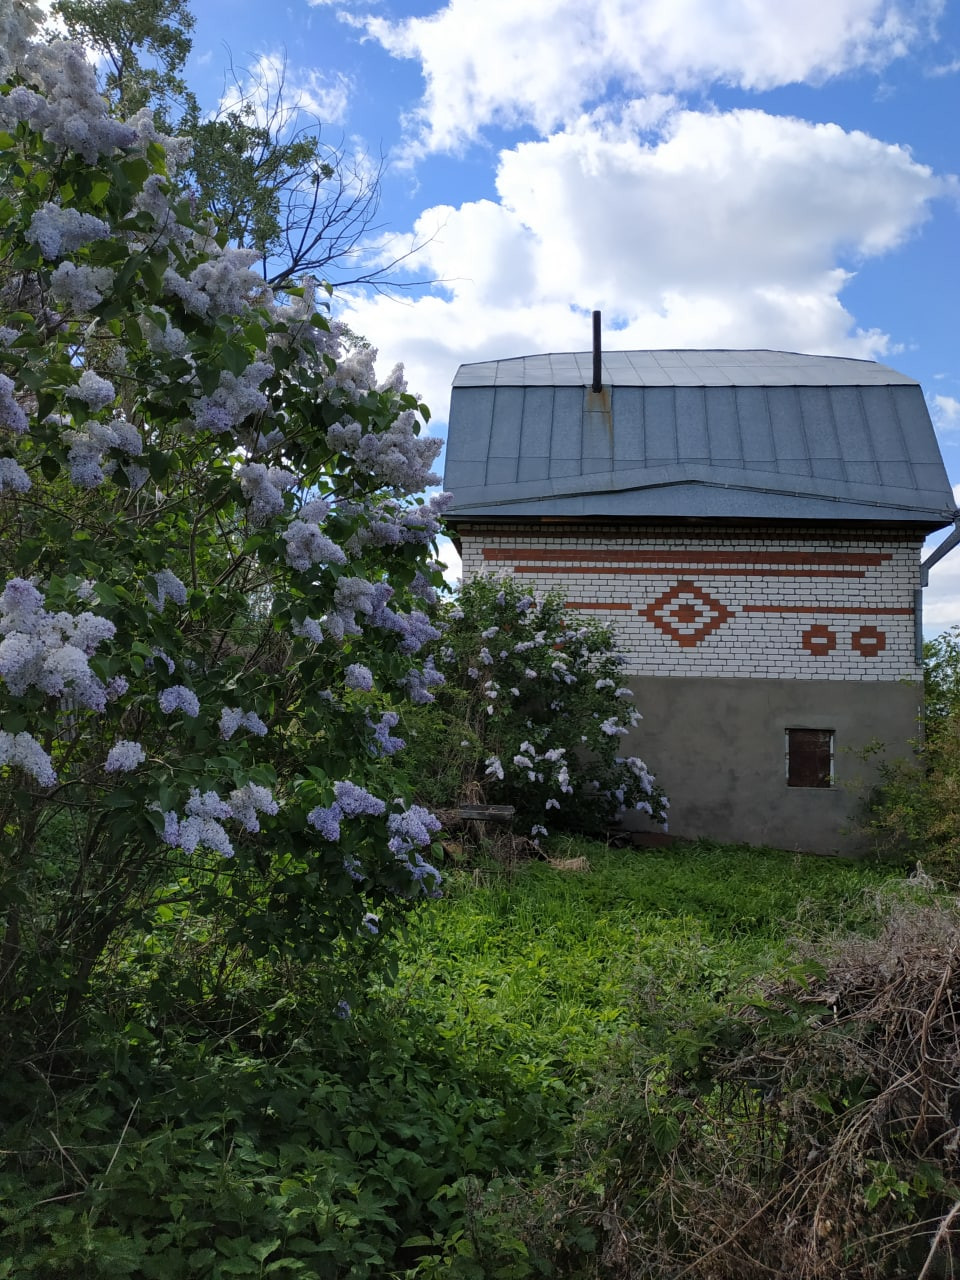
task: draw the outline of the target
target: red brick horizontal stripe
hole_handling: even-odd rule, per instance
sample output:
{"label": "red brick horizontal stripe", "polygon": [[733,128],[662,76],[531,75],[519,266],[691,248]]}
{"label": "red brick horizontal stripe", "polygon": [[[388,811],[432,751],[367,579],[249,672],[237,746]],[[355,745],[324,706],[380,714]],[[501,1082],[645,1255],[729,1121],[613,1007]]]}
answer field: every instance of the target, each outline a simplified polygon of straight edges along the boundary
{"label": "red brick horizontal stripe", "polygon": [[764,569],[728,567],[698,569],[690,566],[679,567],[630,567],[566,564],[561,566],[517,564],[512,568],[515,574],[547,573],[557,575],[592,574],[600,575],[605,574],[640,575],[646,576],[665,575],[676,577],[680,573],[690,577],[704,576],[708,577],[731,576],[742,577],[759,576],[764,577],[797,576],[807,577],[866,578],[866,570],[806,568],[779,568],[773,567]]}
{"label": "red brick horizontal stripe", "polygon": [[833,566],[837,565],[863,567],[874,566],[893,558],[889,553],[797,552],[761,552],[689,550],[630,550],[622,549],[584,550],[576,548],[486,548],[482,552],[485,561],[564,561],[573,563],[590,562],[608,563],[614,561],[630,564],[634,563],[713,564]]}
{"label": "red brick horizontal stripe", "polygon": [[857,615],[911,616],[915,613],[913,608],[897,608],[842,606],[757,605],[742,605],[742,612],[765,613],[791,613],[820,614],[827,613]]}
{"label": "red brick horizontal stripe", "polygon": [[629,610],[632,608],[631,604],[623,602],[603,602],[571,601],[565,601],[565,607],[570,608],[594,610]]}

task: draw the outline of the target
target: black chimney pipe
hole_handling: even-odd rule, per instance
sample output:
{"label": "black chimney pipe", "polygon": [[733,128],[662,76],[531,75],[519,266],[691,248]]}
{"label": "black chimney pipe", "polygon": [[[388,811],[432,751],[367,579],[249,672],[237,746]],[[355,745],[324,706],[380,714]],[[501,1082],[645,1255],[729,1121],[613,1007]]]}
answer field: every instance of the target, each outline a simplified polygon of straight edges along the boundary
{"label": "black chimney pipe", "polygon": [[592,391],[596,393],[601,391],[602,387],[601,370],[601,313],[598,309],[592,312],[593,332],[593,366]]}

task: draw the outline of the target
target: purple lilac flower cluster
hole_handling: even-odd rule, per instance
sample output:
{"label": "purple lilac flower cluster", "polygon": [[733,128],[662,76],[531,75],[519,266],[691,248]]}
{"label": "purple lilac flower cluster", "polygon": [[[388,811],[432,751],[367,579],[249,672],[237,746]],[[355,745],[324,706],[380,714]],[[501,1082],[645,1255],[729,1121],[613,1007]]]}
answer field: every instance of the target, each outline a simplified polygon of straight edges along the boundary
{"label": "purple lilac flower cluster", "polygon": [[406,746],[405,740],[391,734],[391,730],[395,728],[399,722],[399,714],[391,711],[386,711],[381,716],[378,722],[372,722],[368,716],[366,721],[367,725],[373,732],[373,741],[370,745],[371,752],[376,756],[391,756]]}
{"label": "purple lilac flower cluster", "polygon": [[409,873],[416,889],[429,897],[440,896],[441,874],[433,865],[425,861],[418,850],[430,845],[433,835],[442,830],[438,818],[421,806],[413,805],[404,811],[388,815],[389,840],[388,847],[398,861]]}
{"label": "purple lilac flower cluster", "polygon": [[240,708],[224,706],[221,710],[219,729],[219,736],[225,741],[230,740],[239,729],[244,728],[257,736],[265,736],[268,731],[268,727],[254,711],[244,711]]}

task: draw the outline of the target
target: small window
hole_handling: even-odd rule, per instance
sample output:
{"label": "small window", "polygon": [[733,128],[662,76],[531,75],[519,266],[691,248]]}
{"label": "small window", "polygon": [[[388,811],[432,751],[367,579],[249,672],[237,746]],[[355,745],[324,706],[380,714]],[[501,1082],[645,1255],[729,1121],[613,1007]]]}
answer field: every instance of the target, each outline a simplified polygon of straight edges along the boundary
{"label": "small window", "polygon": [[834,730],[798,728],[788,728],[786,732],[786,778],[788,787],[828,788],[834,785]]}

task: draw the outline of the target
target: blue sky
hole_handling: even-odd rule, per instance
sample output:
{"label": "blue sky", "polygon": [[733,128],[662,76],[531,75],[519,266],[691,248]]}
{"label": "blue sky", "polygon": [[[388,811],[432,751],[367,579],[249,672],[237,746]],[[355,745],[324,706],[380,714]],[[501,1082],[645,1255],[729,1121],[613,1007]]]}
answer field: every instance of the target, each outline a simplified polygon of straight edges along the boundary
{"label": "blue sky", "polygon": [[[270,6],[258,0],[192,0],[197,26],[187,76],[205,107],[214,109],[223,91],[223,67],[268,69],[285,57],[287,84],[325,117],[324,136],[359,154],[387,156],[377,239],[369,253],[389,258],[420,245],[397,280],[432,279],[438,283],[397,294],[341,295],[334,308],[379,349],[382,371],[403,360],[410,385],[433,408],[433,429],[443,433],[451,379],[460,362],[590,346],[590,310],[599,306],[620,347],[767,347],[875,358],[919,379],[927,394],[951,479],[960,487],[960,161],[960,0],[497,0],[294,0]],[[960,621],[959,550],[933,571],[924,609],[928,633]]]}

